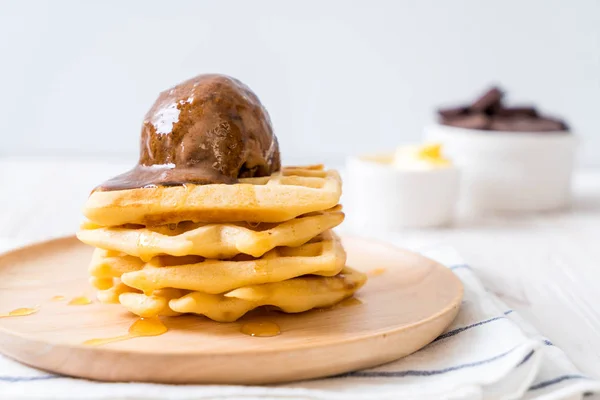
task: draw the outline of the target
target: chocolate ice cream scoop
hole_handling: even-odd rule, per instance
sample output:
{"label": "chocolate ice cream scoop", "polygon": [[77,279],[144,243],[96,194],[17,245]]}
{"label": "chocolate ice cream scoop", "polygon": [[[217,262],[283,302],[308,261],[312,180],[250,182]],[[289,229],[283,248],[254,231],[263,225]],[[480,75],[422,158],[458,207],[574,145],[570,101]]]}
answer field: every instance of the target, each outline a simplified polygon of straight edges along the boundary
{"label": "chocolate ice cream scoop", "polygon": [[224,75],[208,74],[195,77],[161,93],[145,117],[142,127],[140,157],[138,164],[133,169],[102,184],[98,190],[115,190],[154,186],[168,186],[186,184],[236,183],[238,178],[270,175],[280,169],[280,155],[277,139],[273,133],[269,115],[255,94],[245,85],[236,79]]}

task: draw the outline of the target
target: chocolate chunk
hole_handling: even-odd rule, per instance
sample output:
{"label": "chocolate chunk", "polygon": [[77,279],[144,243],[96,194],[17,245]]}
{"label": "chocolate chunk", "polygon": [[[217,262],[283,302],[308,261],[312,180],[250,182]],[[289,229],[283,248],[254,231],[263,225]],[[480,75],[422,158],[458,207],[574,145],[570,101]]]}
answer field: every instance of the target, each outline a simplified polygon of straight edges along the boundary
{"label": "chocolate chunk", "polygon": [[498,110],[496,114],[499,116],[511,117],[514,116],[526,116],[537,117],[538,115],[537,110],[533,107],[523,106],[518,107],[513,107],[505,108],[503,107]]}
{"label": "chocolate chunk", "polygon": [[563,120],[559,120],[561,126],[561,130],[564,131],[569,131],[570,129],[569,125]]}
{"label": "chocolate chunk", "polygon": [[466,107],[453,107],[455,108],[451,108],[439,109],[438,112],[439,116],[444,119],[448,119],[453,118],[459,116],[467,115],[468,113],[468,108]]}
{"label": "chocolate chunk", "polygon": [[548,117],[540,117],[539,120],[543,122],[544,127],[547,128],[545,131],[565,131],[569,130],[568,125],[562,120],[556,118]]}
{"label": "chocolate chunk", "polygon": [[552,128],[551,130],[554,131],[568,131],[569,127],[567,123],[563,120],[558,118],[543,116],[538,117],[545,122],[545,125]]}
{"label": "chocolate chunk", "polygon": [[484,111],[486,115],[491,116],[495,115],[503,108],[503,104],[500,102],[496,102],[498,103],[495,103],[490,106]]}
{"label": "chocolate chunk", "polygon": [[504,94],[501,90],[496,87],[493,87],[485,93],[473,103],[470,107],[470,111],[475,112],[487,112],[485,111],[493,112],[494,109],[498,109],[501,105],[501,101]]}
{"label": "chocolate chunk", "polygon": [[502,103],[504,92],[497,87],[492,87],[475,101],[471,106],[448,108],[438,110],[441,124],[463,128],[517,132],[545,132],[568,131],[570,127],[563,121],[556,118],[546,117],[539,114],[534,106],[525,106],[505,107]]}
{"label": "chocolate chunk", "polygon": [[491,130],[514,132],[548,132],[565,130],[562,121],[549,118],[539,118],[523,116],[504,117],[496,116],[498,117],[493,117],[490,126]]}
{"label": "chocolate chunk", "polygon": [[479,114],[474,114],[452,118],[442,120],[442,124],[457,127],[469,129],[488,129],[490,125],[490,118],[482,113],[477,113]]}

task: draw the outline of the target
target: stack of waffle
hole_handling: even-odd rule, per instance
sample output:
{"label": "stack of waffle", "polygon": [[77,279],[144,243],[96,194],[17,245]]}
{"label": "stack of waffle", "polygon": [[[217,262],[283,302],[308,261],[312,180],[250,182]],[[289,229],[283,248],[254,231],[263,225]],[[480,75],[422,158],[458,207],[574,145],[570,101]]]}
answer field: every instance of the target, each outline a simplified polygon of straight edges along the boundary
{"label": "stack of waffle", "polygon": [[235,184],[190,185],[93,192],[85,206],[84,213],[88,219],[78,234],[79,240],[96,247],[90,267],[91,282],[98,291],[98,300],[107,303],[119,303],[131,312],[142,317],[173,316],[185,313],[201,314],[220,322],[235,321],[250,310],[263,306],[272,306],[284,312],[295,313],[333,305],[354,294],[366,281],[366,275],[345,266],[346,256],[339,239],[331,230],[343,221],[344,216],[338,203],[341,193],[341,180],[335,170],[325,171],[322,166],[284,168],[271,176],[241,179]]}

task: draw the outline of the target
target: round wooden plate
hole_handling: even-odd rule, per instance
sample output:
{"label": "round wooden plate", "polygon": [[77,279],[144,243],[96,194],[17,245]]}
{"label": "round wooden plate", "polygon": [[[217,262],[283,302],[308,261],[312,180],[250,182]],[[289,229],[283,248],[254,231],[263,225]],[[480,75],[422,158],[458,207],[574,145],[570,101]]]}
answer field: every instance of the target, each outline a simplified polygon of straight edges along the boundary
{"label": "round wooden plate", "polygon": [[[253,312],[234,323],[216,323],[198,315],[162,319],[170,330],[162,336],[137,338],[95,347],[81,344],[86,340],[124,335],[135,318],[117,305],[94,304],[77,306],[66,304],[70,298],[83,295],[96,298],[88,283],[87,267],[93,249],[70,237],[36,244],[0,256],[0,314],[22,307],[40,307],[36,314],[20,317],[0,318],[0,352],[26,364],[57,373],[105,381],[135,381],[177,383],[254,384],[282,382],[328,376],[382,364],[410,354],[428,344],[450,324],[458,312],[463,292],[462,285],[450,270],[427,258],[380,243],[351,237],[342,238],[348,254],[348,265],[363,271],[377,271],[357,294],[358,301],[349,301],[329,309],[289,315],[276,312]],[[274,322],[280,326],[281,335],[272,337],[251,337],[240,332],[241,325],[249,321]],[[65,302],[50,300],[57,295],[66,296]]]}

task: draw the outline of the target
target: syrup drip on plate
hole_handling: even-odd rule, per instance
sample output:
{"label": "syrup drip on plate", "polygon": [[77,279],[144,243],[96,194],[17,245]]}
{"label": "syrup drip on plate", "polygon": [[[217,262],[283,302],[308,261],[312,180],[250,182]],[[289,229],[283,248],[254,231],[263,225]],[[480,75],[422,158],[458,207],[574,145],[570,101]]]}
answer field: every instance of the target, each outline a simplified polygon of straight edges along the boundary
{"label": "syrup drip on plate", "polygon": [[120,341],[127,340],[139,337],[150,336],[158,336],[165,333],[169,330],[158,317],[153,317],[149,318],[139,318],[130,326],[128,334],[109,338],[103,338],[91,339],[83,342],[84,345],[97,346]]}
{"label": "syrup drip on plate", "polygon": [[60,295],[56,295],[51,298],[51,301],[61,301],[65,300],[65,296]]}
{"label": "syrup drip on plate", "polygon": [[279,335],[281,333],[280,328],[277,324],[270,322],[251,322],[243,324],[240,330],[243,333],[250,336],[259,337],[270,337]]}
{"label": "syrup drip on plate", "polygon": [[92,303],[92,300],[87,297],[83,296],[79,296],[81,297],[76,297],[69,301],[68,305],[88,305]]}
{"label": "syrup drip on plate", "polygon": [[386,268],[376,268],[374,269],[369,271],[366,273],[370,276],[378,276],[383,274],[386,272]]}
{"label": "syrup drip on plate", "polygon": [[35,313],[40,309],[36,308],[18,308],[16,309],[11,311],[7,313],[0,314],[0,318],[10,317],[27,316]]}
{"label": "syrup drip on plate", "polygon": [[364,303],[359,299],[355,297],[351,297],[345,299],[336,305],[333,306],[335,307],[339,307],[341,308],[354,306],[359,305]]}

